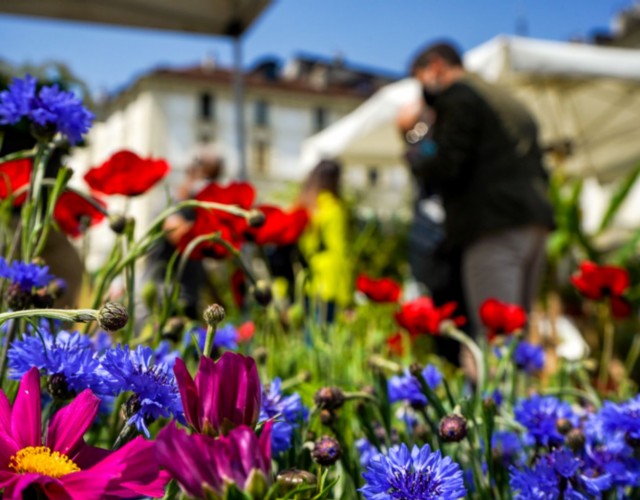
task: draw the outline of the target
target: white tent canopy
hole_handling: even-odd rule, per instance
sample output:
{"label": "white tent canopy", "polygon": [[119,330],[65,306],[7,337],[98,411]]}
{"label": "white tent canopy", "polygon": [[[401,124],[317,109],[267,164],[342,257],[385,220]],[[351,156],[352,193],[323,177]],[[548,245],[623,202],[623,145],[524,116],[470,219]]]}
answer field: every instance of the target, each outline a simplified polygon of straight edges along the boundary
{"label": "white tent canopy", "polygon": [[[564,145],[572,151],[562,164],[567,172],[583,175],[612,176],[633,166],[640,160],[640,98],[640,51],[500,36],[470,51],[465,56],[465,67],[487,79],[507,86],[529,106],[540,123],[542,142],[545,146]],[[301,161],[305,171],[322,157],[337,157],[349,161],[375,156],[377,164],[398,163],[403,147],[394,125],[395,116],[401,107],[419,98],[419,84],[408,79],[390,85],[382,89],[352,113],[306,141],[303,147]]]}

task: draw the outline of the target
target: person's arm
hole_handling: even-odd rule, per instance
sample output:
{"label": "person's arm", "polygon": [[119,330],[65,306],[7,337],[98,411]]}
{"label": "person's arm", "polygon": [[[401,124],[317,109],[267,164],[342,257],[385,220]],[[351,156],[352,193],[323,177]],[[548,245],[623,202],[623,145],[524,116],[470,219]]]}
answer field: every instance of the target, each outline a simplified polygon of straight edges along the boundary
{"label": "person's arm", "polygon": [[443,96],[439,102],[436,110],[437,116],[433,139],[424,141],[413,148],[407,155],[413,171],[417,178],[429,185],[439,185],[452,183],[459,179],[464,173],[464,166],[475,153],[478,145],[480,124],[479,107],[478,98],[466,89],[462,89],[451,96]]}

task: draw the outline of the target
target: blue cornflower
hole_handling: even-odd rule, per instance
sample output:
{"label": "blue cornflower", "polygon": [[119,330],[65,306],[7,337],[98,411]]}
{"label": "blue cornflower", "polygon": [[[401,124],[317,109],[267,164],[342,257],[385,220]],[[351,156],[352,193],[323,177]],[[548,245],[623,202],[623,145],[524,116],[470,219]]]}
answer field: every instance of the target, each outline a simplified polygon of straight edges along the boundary
{"label": "blue cornflower", "polygon": [[523,446],[519,436],[515,432],[506,430],[497,430],[492,435],[492,451],[494,456],[504,464],[510,464],[519,462],[524,459]]}
{"label": "blue cornflower", "polygon": [[282,383],[280,378],[275,378],[271,383],[266,391],[263,387],[262,396],[262,405],[260,415],[260,422],[275,417],[276,421],[272,429],[272,449],[275,455],[291,449],[293,433],[300,423],[304,421],[308,418],[308,410],[302,403],[300,395],[296,393],[288,396],[283,395],[281,387]]}
{"label": "blue cornflower", "polygon": [[366,482],[364,487],[360,489],[365,498],[378,500],[397,499],[427,500],[432,499],[454,500],[465,496],[467,492],[464,486],[462,471],[457,463],[452,461],[450,457],[442,457],[440,451],[432,452],[428,444],[419,449],[416,445],[410,452],[406,445],[402,444],[391,448],[387,454],[379,454],[370,459],[366,472],[362,473]]}
{"label": "blue cornflower", "polygon": [[63,379],[58,379],[59,389],[62,393],[68,392],[61,387],[77,393],[87,388],[91,389],[94,393],[101,394],[104,389],[99,360],[97,358],[90,339],[79,332],[58,331],[55,336],[45,328],[38,328],[38,334],[32,335],[24,335],[22,340],[14,340],[8,352],[10,378],[18,380],[33,367],[37,367],[42,373],[50,377],[63,375]]}
{"label": "blue cornflower", "polygon": [[547,455],[541,456],[533,468],[526,468],[519,470],[513,466],[510,470],[510,487],[517,493],[517,498],[528,499],[553,499],[561,497],[575,499],[600,498],[602,493],[611,488],[612,482],[609,474],[604,474],[597,476],[586,476],[583,470],[584,462],[566,449],[559,449]]}
{"label": "blue cornflower", "polygon": [[[217,328],[213,343],[213,347],[218,349],[223,348],[229,350],[236,350],[238,347],[239,334],[236,328],[232,324],[228,324]],[[196,327],[191,330],[184,336],[183,341],[186,348],[191,344],[193,335],[195,336],[198,342],[199,349],[202,351],[204,348],[206,337],[206,328],[202,327]]]}
{"label": "blue cornflower", "polygon": [[546,446],[549,445],[555,445],[563,442],[564,438],[558,431],[556,427],[557,420],[561,418],[565,418],[576,424],[576,418],[569,404],[563,402],[552,396],[543,396],[535,395],[530,398],[521,400],[515,407],[514,412],[516,420],[524,426],[528,432],[526,438],[533,444]]}
{"label": "blue cornflower", "polygon": [[517,367],[531,374],[542,370],[545,360],[545,353],[543,348],[521,340],[515,348],[513,355],[513,359]]}
{"label": "blue cornflower", "polygon": [[128,405],[131,414],[127,423],[135,425],[137,429],[149,436],[147,425],[160,417],[173,417],[180,421],[184,421],[180,395],[174,375],[166,364],[155,364],[153,350],[146,346],[138,346],[134,351],[127,346],[118,345],[116,348],[108,350],[101,359],[101,364],[105,374],[105,385],[110,394],[117,395],[124,392],[133,392]]}
{"label": "blue cornflower", "polygon": [[167,340],[162,340],[159,344],[154,351],[154,364],[163,364],[167,365],[168,369],[172,370],[176,360],[181,354],[178,350],[172,349],[172,344]]}
{"label": "blue cornflower", "polygon": [[49,273],[49,267],[18,261],[14,261],[8,264],[5,259],[0,257],[0,278],[8,279],[13,284],[17,284],[21,289],[29,292],[34,288],[39,288],[47,286],[55,277]]}
{"label": "blue cornflower", "polygon": [[89,129],[94,118],[93,114],[84,107],[81,100],[71,92],[61,90],[57,85],[43,87],[36,94],[36,80],[28,74],[23,80],[14,78],[7,91],[0,92],[0,124],[15,124],[25,117],[41,126],[54,125],[55,130],[66,136],[70,143],[74,144],[80,141],[82,137]]}
{"label": "blue cornflower", "polygon": [[617,404],[609,401],[605,402],[603,407],[600,411],[600,417],[604,432],[608,434],[620,434],[628,439],[636,441],[640,440],[640,393],[633,398],[623,403]]}
{"label": "blue cornflower", "polygon": [[358,451],[359,457],[359,461],[362,468],[367,468],[372,458],[381,452],[366,438],[359,438],[355,443],[356,448]]}
{"label": "blue cornflower", "polygon": [[[389,401],[392,403],[399,401],[406,400],[411,404],[420,405],[426,405],[428,401],[426,397],[422,392],[419,381],[410,374],[408,370],[405,370],[404,375],[391,377],[388,382],[388,389]],[[429,387],[435,390],[441,382],[443,377],[439,370],[434,366],[430,364],[424,368],[422,374]]]}

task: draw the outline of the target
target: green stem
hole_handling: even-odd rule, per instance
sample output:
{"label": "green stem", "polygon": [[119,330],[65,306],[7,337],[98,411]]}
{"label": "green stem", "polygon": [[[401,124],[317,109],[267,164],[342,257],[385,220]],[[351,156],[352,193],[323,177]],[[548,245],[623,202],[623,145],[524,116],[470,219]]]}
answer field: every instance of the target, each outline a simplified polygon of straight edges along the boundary
{"label": "green stem", "polygon": [[29,310],[13,311],[0,313],[0,325],[8,320],[13,319],[27,317],[31,318],[36,317],[41,317],[62,320],[60,321],[79,322],[89,322],[97,320],[98,314],[99,311],[94,309],[78,309],[74,310],[68,309],[27,309]]}
{"label": "green stem", "polygon": [[633,340],[632,344],[625,362],[625,367],[627,375],[630,376],[632,374],[638,359],[640,356],[640,333],[636,333]]}
{"label": "green stem", "polygon": [[464,333],[456,328],[453,322],[449,322],[442,325],[442,331],[445,335],[461,343],[469,349],[473,357],[476,364],[477,379],[476,388],[476,403],[479,404],[482,399],[482,392],[484,387],[485,373],[485,366],[482,352],[477,343]]}
{"label": "green stem", "polygon": [[206,335],[204,348],[203,352],[203,356],[211,357],[213,346],[214,341],[217,328],[217,325],[208,325]]}
{"label": "green stem", "polygon": [[613,355],[614,333],[613,325],[611,320],[609,304],[602,302],[599,306],[599,316],[603,331],[603,343],[598,380],[598,387],[600,391],[606,391],[609,377],[609,368]]}

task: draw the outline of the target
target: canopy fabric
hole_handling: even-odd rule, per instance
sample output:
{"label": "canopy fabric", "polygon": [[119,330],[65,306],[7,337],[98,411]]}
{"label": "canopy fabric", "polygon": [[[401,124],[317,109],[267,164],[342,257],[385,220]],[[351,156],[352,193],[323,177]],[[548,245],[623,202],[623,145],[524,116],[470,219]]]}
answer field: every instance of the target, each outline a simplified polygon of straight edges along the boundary
{"label": "canopy fabric", "polygon": [[[566,154],[559,163],[567,173],[582,176],[594,175],[605,180],[613,178],[637,164],[640,159],[640,100],[640,50],[612,48],[500,36],[468,52],[464,57],[467,69],[508,88],[525,102],[535,115],[540,125],[542,145]],[[394,126],[394,118],[401,107],[420,98],[418,83],[408,79],[390,85],[382,89],[352,113],[306,141],[303,146],[301,160],[303,169],[308,170],[318,158],[332,156],[348,161],[375,156],[378,164],[398,163],[403,149],[402,142]]]}
{"label": "canopy fabric", "polygon": [[78,21],[196,33],[211,35],[226,35],[237,36],[243,33],[269,4],[271,0],[91,0],[0,0],[0,12],[4,13]]}

